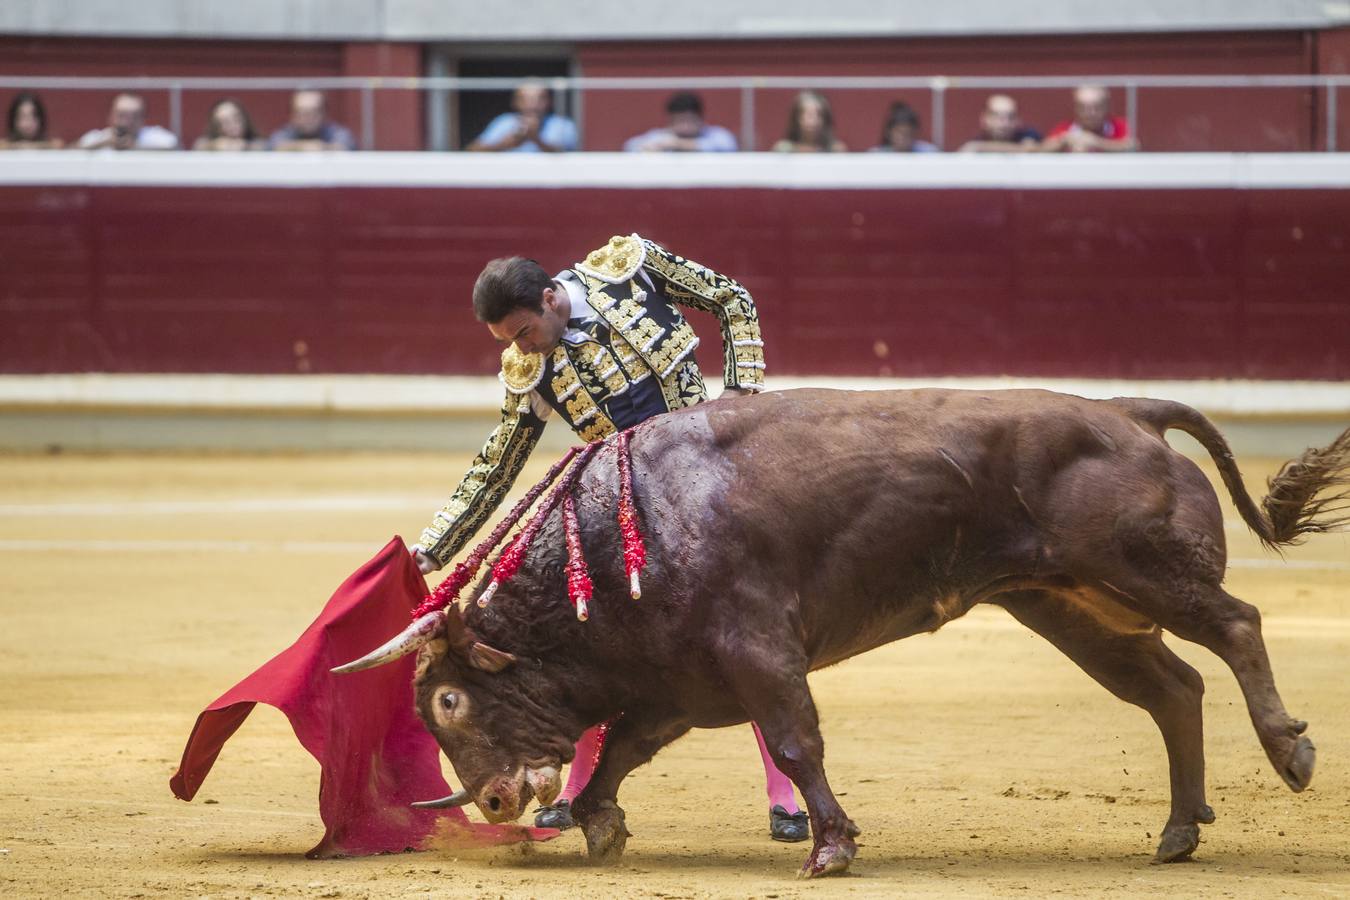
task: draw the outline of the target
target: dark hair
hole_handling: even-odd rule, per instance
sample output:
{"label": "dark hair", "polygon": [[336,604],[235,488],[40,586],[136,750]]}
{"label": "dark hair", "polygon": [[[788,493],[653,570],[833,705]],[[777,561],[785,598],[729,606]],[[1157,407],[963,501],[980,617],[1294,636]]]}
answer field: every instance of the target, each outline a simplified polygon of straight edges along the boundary
{"label": "dark hair", "polygon": [[41,141],[47,139],[47,117],[44,105],[36,93],[25,91],[17,94],[9,106],[7,122],[8,140],[13,141],[30,140],[17,133],[17,117],[22,106],[26,104],[32,105],[40,126],[35,139]]}
{"label": "dark hair", "polygon": [[672,95],[668,100],[666,106],[666,112],[671,115],[679,113],[695,113],[701,117],[703,116],[703,104],[701,99],[697,94],[690,92],[679,92]]}
{"label": "dark hair", "polygon": [[911,127],[917,132],[920,127],[920,118],[915,110],[904,101],[896,101],[891,105],[889,113],[883,126],[880,144],[884,146],[890,146],[890,130],[899,125],[907,125]]}
{"label": "dark hair", "polygon": [[831,108],[826,98],[818,92],[806,89],[795,96],[790,112],[785,138],[792,143],[802,143],[802,135],[800,123],[800,115],[803,108],[807,103],[816,103],[821,109],[823,123],[818,144],[823,149],[828,150],[834,147],[833,119]]}
{"label": "dark hair", "polygon": [[222,137],[216,119],[216,113],[223,106],[228,104],[234,106],[238,109],[243,120],[244,130],[244,139],[251,142],[258,138],[257,132],[245,107],[237,100],[227,97],[217,101],[209,110],[205,131],[205,136],[209,141]]}
{"label": "dark hair", "polygon": [[522,309],[539,313],[543,308],[542,292],[553,284],[551,276],[534,260],[518,256],[492,259],[479,275],[473,290],[473,304],[475,317],[481,322],[491,324],[499,322],[515,310]]}

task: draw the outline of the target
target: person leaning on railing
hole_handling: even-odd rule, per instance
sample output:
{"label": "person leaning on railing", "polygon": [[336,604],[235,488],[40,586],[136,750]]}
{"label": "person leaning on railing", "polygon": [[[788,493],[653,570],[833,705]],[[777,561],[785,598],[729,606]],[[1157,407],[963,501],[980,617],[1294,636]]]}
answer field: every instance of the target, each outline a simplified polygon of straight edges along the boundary
{"label": "person leaning on railing", "polygon": [[665,127],[655,128],[631,138],[625,142],[623,149],[628,152],[735,152],[738,148],[737,139],[725,128],[705,122],[702,99],[693,92],[679,92],[670,97],[665,106],[669,124]]}
{"label": "person leaning on railing", "polygon": [[512,111],[499,114],[466,149],[475,152],[557,152],[576,151],[579,146],[578,130],[572,120],[551,112],[551,96],[543,84],[531,81],[518,86],[513,94]]}
{"label": "person leaning on railing", "polygon": [[193,149],[199,151],[254,151],[266,149],[266,143],[258,134],[246,109],[237,101],[231,98],[225,98],[216,102],[209,112],[204,134],[194,143]]}
{"label": "person leaning on railing", "polygon": [[48,135],[47,115],[42,101],[36,93],[25,91],[16,95],[9,106],[5,136],[0,141],[0,149],[25,150],[60,149],[64,143],[58,138],[53,138]]}
{"label": "person leaning on railing", "polygon": [[1107,87],[1099,85],[1082,85],[1074,91],[1074,118],[1056,125],[1039,148],[1045,152],[1127,152],[1139,150],[1138,142],[1130,135],[1127,121],[1122,117],[1110,115],[1110,96]]}
{"label": "person leaning on railing", "polygon": [[356,149],[356,142],[350,130],[340,124],[328,119],[325,95],[319,90],[297,90],[292,96],[289,122],[271,135],[268,144],[269,149],[280,151],[306,152],[311,151],[351,151]]}
{"label": "person leaning on railing", "polygon": [[937,152],[941,149],[934,144],[918,139],[921,123],[918,113],[904,101],[897,101],[892,104],[882,127],[881,142],[876,146],[870,148],[870,152],[911,153],[922,153]]}
{"label": "person leaning on railing", "polygon": [[791,108],[784,138],[775,143],[772,149],[776,152],[845,152],[849,148],[834,136],[832,112],[828,100],[821,94],[815,91],[802,91],[795,98]]}
{"label": "person leaning on railing", "polygon": [[1012,153],[1033,152],[1040,149],[1042,137],[1040,133],[1022,122],[1016,101],[1010,96],[1003,94],[995,94],[988,97],[980,118],[980,130],[976,137],[961,146],[960,152],[999,153]]}
{"label": "person leaning on railing", "polygon": [[158,125],[146,125],[145,120],[145,100],[140,94],[124,92],[115,97],[110,108],[107,127],[86,132],[79,140],[76,146],[80,149],[91,150],[176,150],[179,145],[178,138],[173,132]]}

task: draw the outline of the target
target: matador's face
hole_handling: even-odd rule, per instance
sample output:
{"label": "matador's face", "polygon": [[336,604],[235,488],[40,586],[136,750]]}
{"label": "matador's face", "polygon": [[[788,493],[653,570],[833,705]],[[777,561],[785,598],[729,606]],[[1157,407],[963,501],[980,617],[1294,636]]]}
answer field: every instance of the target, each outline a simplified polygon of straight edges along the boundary
{"label": "matador's face", "polygon": [[563,290],[555,287],[544,289],[541,308],[537,310],[515,309],[498,322],[488,323],[487,327],[495,339],[502,343],[514,343],[518,350],[523,354],[551,353],[561,341],[570,313],[570,305]]}

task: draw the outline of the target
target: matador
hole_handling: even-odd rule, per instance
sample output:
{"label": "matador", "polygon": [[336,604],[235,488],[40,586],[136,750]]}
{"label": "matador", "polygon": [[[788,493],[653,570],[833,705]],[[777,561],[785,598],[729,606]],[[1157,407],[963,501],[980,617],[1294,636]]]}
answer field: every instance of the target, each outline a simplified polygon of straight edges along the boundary
{"label": "matador", "polygon": [[[738,282],[633,233],[614,237],[576,264],[551,276],[535,261],[519,256],[492,259],[478,277],[473,293],[474,313],[498,341],[505,343],[499,377],[506,391],[500,420],[451,497],[411,549],[424,574],[443,567],[461,550],[501,503],[537,443],[547,421],[556,414],[585,442],[595,442],[663,413],[688,407],[707,400],[706,386],[693,353],[700,342],[678,306],[705,311],[718,318],[723,339],[723,382],[728,393],[753,393],[763,389],[765,364],[757,313],[751,294]],[[771,836],[776,840],[799,841],[809,837],[807,814],[798,807],[790,780],[775,768],[756,726],[769,795]],[[580,737],[566,787],[553,804],[539,809],[534,823],[541,827],[571,828],[570,803],[588,783],[599,755],[603,735],[597,727]]]}

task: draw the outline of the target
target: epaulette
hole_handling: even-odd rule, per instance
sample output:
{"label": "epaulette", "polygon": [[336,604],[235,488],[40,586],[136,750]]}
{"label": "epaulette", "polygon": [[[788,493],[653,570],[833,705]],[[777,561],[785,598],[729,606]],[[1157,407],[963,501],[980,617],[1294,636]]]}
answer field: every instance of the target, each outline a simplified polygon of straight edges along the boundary
{"label": "epaulette", "polygon": [[575,268],[582,273],[612,284],[622,283],[634,277],[644,262],[646,254],[646,248],[641,238],[635,234],[624,236],[613,236],[607,244],[589,253],[583,262],[579,263]]}
{"label": "epaulette", "polygon": [[544,370],[544,358],[542,354],[522,354],[513,343],[502,352],[499,378],[509,392],[520,395],[529,393],[540,383]]}

